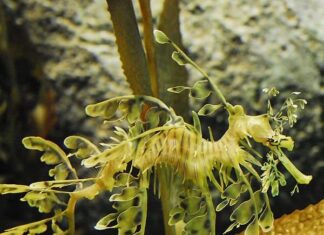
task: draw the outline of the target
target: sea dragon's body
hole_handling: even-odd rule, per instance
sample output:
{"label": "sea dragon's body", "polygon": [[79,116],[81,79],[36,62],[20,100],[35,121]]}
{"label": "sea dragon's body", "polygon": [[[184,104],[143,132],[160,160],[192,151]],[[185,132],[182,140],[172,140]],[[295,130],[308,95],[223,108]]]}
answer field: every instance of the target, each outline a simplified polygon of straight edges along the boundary
{"label": "sea dragon's body", "polygon": [[240,146],[240,141],[249,136],[267,145],[269,144],[268,140],[274,136],[274,132],[270,128],[262,133],[254,132],[255,128],[268,122],[267,116],[250,117],[243,114],[237,114],[241,116],[234,117],[230,120],[228,129],[219,141],[210,141],[205,139],[196,131],[190,126],[185,125],[167,130],[142,139],[138,146],[138,150],[134,157],[134,165],[143,171],[149,169],[158,164],[166,164],[171,166],[186,179],[190,179],[202,186],[205,177],[211,178],[213,174],[213,168],[217,167],[219,171],[219,166],[222,165],[223,169],[228,168],[233,168],[240,169],[240,164],[245,166],[249,162],[255,162],[254,158]]}
{"label": "sea dragon's body", "polygon": [[[245,139],[252,138],[256,141],[270,148],[274,147],[273,140],[276,134],[272,129],[269,123],[269,119],[267,115],[252,116],[247,116],[241,106],[233,106],[233,113],[229,118],[229,125],[228,129],[222,137],[217,141],[212,141],[204,139],[199,131],[195,130],[194,127],[182,121],[174,125],[170,124],[160,128],[153,129],[142,133],[137,137],[124,140],[116,146],[91,157],[84,161],[85,166],[92,167],[98,164],[106,164],[109,169],[111,178],[116,173],[125,169],[127,163],[131,161],[133,166],[144,172],[160,164],[165,164],[170,166],[182,175],[184,179],[193,181],[199,185],[203,185],[207,178],[213,178],[213,169],[224,170],[234,168],[241,172],[240,165],[252,170],[250,163],[261,165],[253,156],[242,148],[240,142]],[[287,148],[290,150],[293,148],[293,142],[291,138],[281,135],[275,138],[280,140],[276,146]]]}

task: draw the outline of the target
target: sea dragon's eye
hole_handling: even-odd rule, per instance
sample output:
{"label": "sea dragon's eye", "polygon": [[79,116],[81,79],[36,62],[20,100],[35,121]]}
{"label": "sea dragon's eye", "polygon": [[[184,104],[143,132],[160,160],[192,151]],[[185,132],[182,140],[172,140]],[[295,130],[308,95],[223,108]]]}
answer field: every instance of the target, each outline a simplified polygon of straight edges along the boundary
{"label": "sea dragon's eye", "polygon": [[280,139],[276,139],[273,137],[269,138],[268,137],[268,141],[271,146],[279,146],[282,140]]}
{"label": "sea dragon's eye", "polygon": [[267,139],[268,142],[270,146],[273,146],[285,148],[290,151],[292,150],[294,146],[294,142],[291,137],[289,137],[281,135],[275,135],[270,138]]}

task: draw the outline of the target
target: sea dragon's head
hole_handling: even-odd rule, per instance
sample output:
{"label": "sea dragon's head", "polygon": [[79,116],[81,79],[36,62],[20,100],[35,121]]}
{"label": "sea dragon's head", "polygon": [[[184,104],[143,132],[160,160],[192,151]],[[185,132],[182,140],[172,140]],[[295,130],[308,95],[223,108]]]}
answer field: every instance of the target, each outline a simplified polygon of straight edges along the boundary
{"label": "sea dragon's head", "polygon": [[283,135],[273,130],[270,124],[269,116],[266,114],[256,116],[252,116],[246,115],[242,106],[236,105],[231,108],[231,113],[229,119],[229,131],[235,132],[236,138],[241,140],[251,138],[257,142],[262,144],[267,147],[277,156],[279,160],[284,166],[291,174],[295,178],[298,183],[303,184],[308,184],[312,178],[311,176],[307,176],[302,173],[293,165],[285,154],[282,150],[282,148],[286,149],[290,151],[294,148],[294,142],[291,137]]}
{"label": "sea dragon's head", "polygon": [[272,128],[270,124],[269,117],[267,114],[252,116],[246,115],[242,106],[237,105],[231,108],[231,113],[229,119],[229,126],[239,139],[244,139],[248,137],[253,139],[257,142],[262,144],[271,149],[275,147],[278,148],[284,148],[290,151],[294,148],[294,142],[291,137],[280,134],[275,132]]}

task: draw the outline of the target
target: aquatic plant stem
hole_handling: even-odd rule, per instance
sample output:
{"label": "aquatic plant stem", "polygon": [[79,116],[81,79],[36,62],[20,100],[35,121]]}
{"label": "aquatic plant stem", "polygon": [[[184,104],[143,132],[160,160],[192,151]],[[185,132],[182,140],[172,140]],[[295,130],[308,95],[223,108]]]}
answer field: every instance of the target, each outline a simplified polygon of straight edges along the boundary
{"label": "aquatic plant stem", "polygon": [[252,188],[247,178],[244,174],[243,172],[239,172],[239,173],[242,177],[243,181],[246,185],[252,201],[253,201],[253,205],[255,213],[255,220],[258,221],[259,221],[258,210],[256,202]]}
{"label": "aquatic plant stem", "polygon": [[218,97],[226,108],[230,106],[229,105],[226,100],[223,94],[218,87],[211,79],[207,73],[197,64],[189,57],[183,51],[179,46],[172,41],[170,40],[171,45],[179,52],[182,57],[198,71],[207,79],[212,88],[215,92]]}
{"label": "aquatic plant stem", "polygon": [[139,0],[142,15],[143,19],[144,44],[148,66],[149,75],[150,77],[152,94],[154,97],[159,98],[158,72],[157,71],[157,62],[155,52],[155,44],[153,32],[153,23],[150,2],[150,0]]}
{"label": "aquatic plant stem", "polygon": [[165,167],[163,168],[157,168],[157,172],[159,181],[159,188],[161,203],[163,216],[164,226],[164,230],[165,235],[176,235],[174,226],[170,226],[168,225],[170,206],[170,191],[168,187],[167,172]]}
{"label": "aquatic plant stem", "polygon": [[216,215],[215,208],[213,203],[211,194],[208,186],[207,181],[205,181],[203,190],[203,194],[205,197],[207,205],[208,211],[208,215],[210,222],[211,234],[214,235],[216,234]]}
{"label": "aquatic plant stem", "polygon": [[142,218],[141,227],[141,231],[143,235],[145,234],[145,230],[147,218],[147,189],[143,194],[143,196],[142,201],[143,199],[142,206],[142,211],[144,212]]}
{"label": "aquatic plant stem", "polygon": [[68,230],[68,234],[75,234],[75,217],[74,217],[76,202],[77,202],[77,198],[72,194],[71,194],[66,211],[66,215],[68,219],[68,225],[69,229]]}
{"label": "aquatic plant stem", "polygon": [[[143,180],[141,180],[140,184],[140,188],[143,190],[142,195],[141,209],[142,213],[141,224],[141,228],[139,232],[139,234],[144,235],[145,233],[146,224],[147,216],[147,205],[148,201],[147,192],[148,183],[147,182],[143,182]],[[148,178],[147,180],[149,181],[149,174],[145,173],[145,177],[141,178]]]}

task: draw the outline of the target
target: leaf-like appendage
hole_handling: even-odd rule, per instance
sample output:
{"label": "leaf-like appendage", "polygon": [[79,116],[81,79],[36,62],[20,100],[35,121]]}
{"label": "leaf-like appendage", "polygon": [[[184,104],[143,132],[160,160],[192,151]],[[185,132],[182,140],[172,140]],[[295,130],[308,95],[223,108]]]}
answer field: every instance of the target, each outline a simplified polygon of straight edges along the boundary
{"label": "leaf-like appendage", "polygon": [[183,208],[181,207],[176,207],[172,209],[169,214],[170,216],[168,223],[170,225],[174,225],[179,222],[179,221],[184,220],[185,212]]}
{"label": "leaf-like appendage", "polygon": [[[206,222],[208,219],[208,215],[207,210],[208,210],[210,209],[206,207],[208,206],[204,203],[202,203],[199,209],[196,213],[192,214],[186,213],[183,221],[184,223],[188,223],[189,222],[193,219],[198,216],[205,215],[206,217]],[[209,208],[212,210],[214,210],[214,208]]]}
{"label": "leaf-like appendage", "polygon": [[248,226],[244,233],[244,235],[254,235],[259,234],[259,226],[258,221],[254,218],[253,220]]}
{"label": "leaf-like appendage", "polygon": [[31,190],[40,189],[45,189],[58,188],[62,188],[67,186],[79,184],[85,181],[89,181],[87,180],[55,180],[53,181],[43,181],[37,182],[30,184],[30,188]]}
{"label": "leaf-like appendage", "polygon": [[0,184],[0,194],[9,194],[24,193],[30,191],[30,187],[24,185],[8,184]]}
{"label": "leaf-like appendage", "polygon": [[69,172],[66,165],[62,163],[59,164],[54,168],[49,171],[49,176],[54,177],[55,180],[63,180],[67,178],[69,174]]}
{"label": "leaf-like appendage", "polygon": [[[246,152],[245,157],[246,161],[251,163],[261,168],[262,166],[260,162],[254,157],[250,154]],[[255,172],[254,174],[254,168],[249,164],[245,163],[245,165],[244,165],[247,169],[248,171],[249,169],[249,172],[255,175],[257,174],[257,175],[259,174]]]}
{"label": "leaf-like appendage", "polygon": [[182,200],[182,202],[180,204],[181,207],[187,211],[185,212],[189,215],[193,215],[197,213],[201,207],[202,206],[202,202],[203,198],[201,197],[195,196],[191,196],[193,197],[188,197]]}
{"label": "leaf-like appendage", "polygon": [[211,223],[214,223],[214,221],[211,222],[209,216],[209,210],[214,210],[214,208],[208,208],[206,203],[206,199],[201,193],[200,189],[194,189],[189,186],[184,185],[182,189],[178,193],[178,202],[176,206],[172,208],[169,214],[170,216],[169,221],[169,225],[174,225],[182,220],[185,225],[184,233],[185,235],[194,234],[210,234],[211,230]]}
{"label": "leaf-like appendage", "polygon": [[167,91],[178,94],[179,93],[183,92],[184,90],[188,90],[192,89],[190,87],[180,86],[175,86],[177,87],[172,87],[167,89]]}
{"label": "leaf-like appendage", "polygon": [[250,199],[240,204],[233,212],[230,217],[231,222],[232,221],[235,221],[241,225],[247,224],[251,219],[254,215],[253,201]]}
{"label": "leaf-like appendage", "polygon": [[30,191],[32,192],[28,192],[22,199],[21,197],[21,201],[27,201],[29,205],[29,206],[38,208],[39,212],[43,213],[47,213],[51,212],[54,206],[57,205],[64,204],[59,199],[54,193],[50,193],[38,192]]}
{"label": "leaf-like appendage", "polygon": [[186,61],[179,52],[175,51],[172,53],[172,58],[178,65],[182,66],[186,64],[187,63]]}
{"label": "leaf-like appendage", "polygon": [[40,137],[36,137],[30,136],[32,137],[25,137],[22,141],[23,144],[25,148],[33,150],[44,151],[44,153],[42,157],[41,156],[41,161],[42,161],[49,165],[54,165],[59,163],[65,158],[67,158],[64,152],[54,143],[46,140]]}
{"label": "leaf-like appendage", "polygon": [[201,130],[201,126],[200,121],[198,115],[195,111],[192,111],[192,116],[194,129],[199,135],[200,136],[202,135]]}
{"label": "leaf-like appendage", "polygon": [[[231,231],[234,227],[240,227],[240,225],[244,225],[248,223],[253,218],[252,222],[249,224],[250,228],[248,230],[249,234],[252,235],[254,231],[259,230],[258,225],[262,226],[267,227],[268,230],[271,229],[272,224],[270,216],[272,215],[271,209],[269,214],[267,211],[265,215],[262,214],[260,219],[258,220],[255,219],[258,218],[259,213],[263,210],[265,201],[262,199],[264,199],[268,200],[266,195],[263,195],[260,189],[253,194],[253,198],[250,199],[240,204],[233,212],[230,217],[230,220],[235,222],[234,223],[230,225],[227,229],[225,233],[227,233]],[[265,216],[268,218],[263,218]],[[253,206],[256,205],[256,208]],[[272,221],[273,221],[273,217],[272,216]],[[255,199],[255,201],[252,200]],[[256,213],[257,210],[257,215]]]}
{"label": "leaf-like appendage", "polygon": [[57,223],[61,223],[63,218],[64,214],[62,211],[58,210],[54,212],[56,214],[52,217],[48,218],[38,221],[22,225],[5,230],[5,232],[0,234],[3,235],[14,235],[35,234],[41,234],[47,231],[48,226],[47,225],[50,221],[51,223],[51,228],[54,235],[67,235],[69,231],[64,231],[59,227]]}
{"label": "leaf-like appendage", "polygon": [[238,183],[234,183],[228,186],[224,191],[222,195],[229,199],[235,200],[236,199],[239,197],[242,191],[242,183],[240,182]]}
{"label": "leaf-like appendage", "polygon": [[97,223],[95,227],[95,229],[99,230],[103,230],[111,228],[115,228],[118,226],[114,225],[110,226],[110,224],[116,220],[118,216],[118,213],[112,213],[100,219]]}
{"label": "leaf-like appendage", "polygon": [[47,225],[50,221],[51,223],[51,227],[52,233],[50,234],[56,235],[65,235],[69,234],[67,230],[65,231],[61,229],[57,223],[62,223],[62,219],[64,215],[63,211],[58,210],[54,212],[56,214],[52,217],[48,218],[38,221],[22,225],[5,230],[5,232],[0,234],[3,235],[14,235],[35,234],[42,234],[46,232],[48,233],[45,234],[49,234],[49,232],[47,230],[48,226]]}
{"label": "leaf-like appendage", "polygon": [[112,201],[128,201],[133,199],[138,195],[139,191],[140,190],[136,187],[125,187],[120,194],[115,194],[111,196],[109,200]]}
{"label": "leaf-like appendage", "polygon": [[225,200],[223,201],[217,205],[216,210],[218,212],[222,210],[229,204],[229,200]]}
{"label": "leaf-like appendage", "polygon": [[196,112],[194,111],[192,111],[193,122],[194,130],[200,135],[198,136],[202,136],[201,128],[201,124],[198,116]]}
{"label": "leaf-like appendage", "polygon": [[[89,116],[96,117],[102,117],[109,121],[116,121],[122,119],[126,119],[131,125],[137,121],[143,121],[141,115],[146,113],[148,107],[152,108],[154,107],[158,110],[169,114],[169,117],[171,112],[167,106],[159,100],[153,97],[145,96],[122,96],[100,102],[100,103],[89,105],[86,108],[86,112]],[[118,116],[118,110],[120,114]]]}
{"label": "leaf-like appendage", "polygon": [[268,205],[264,210],[260,216],[259,220],[259,224],[264,232],[268,232],[273,228],[274,218],[273,214],[270,207],[269,209]]}
{"label": "leaf-like appendage", "polygon": [[208,84],[209,84],[207,80],[203,80],[201,81],[197,81],[193,86],[191,89],[190,94],[191,97],[198,99],[203,99],[208,97],[211,93],[210,89],[208,88]]}
{"label": "leaf-like appendage", "polygon": [[115,126],[115,130],[114,133],[118,136],[122,138],[122,140],[127,140],[129,138],[128,134],[124,129],[117,126]]}
{"label": "leaf-like appendage", "polygon": [[1,234],[6,235],[22,235],[27,233],[30,234],[39,234],[43,233],[47,231],[47,227],[46,222],[48,221],[44,220],[46,221],[41,221],[23,225],[12,228],[5,231],[6,232]]}
{"label": "leaf-like appendage", "polygon": [[210,223],[211,223],[208,219],[207,213],[195,217],[186,224],[185,229],[186,234],[190,235],[192,234],[207,235],[211,234],[210,227]]}
{"label": "leaf-like appendage", "polygon": [[34,227],[31,227],[28,232],[30,233],[28,234],[39,234],[43,233],[47,230],[47,226],[46,224],[42,224]]}
{"label": "leaf-like appendage", "polygon": [[120,214],[117,219],[118,225],[118,227],[123,228],[121,229],[126,230],[126,228],[131,229],[132,229],[141,223],[142,219],[142,214],[141,207],[136,206],[132,206],[134,207],[131,207],[121,213]]}
{"label": "leaf-like appendage", "polygon": [[115,183],[115,187],[119,187],[128,185],[132,185],[134,183],[139,179],[135,177],[128,173],[120,173],[116,176]]}
{"label": "leaf-like appendage", "polygon": [[171,42],[169,38],[167,37],[165,33],[159,30],[154,30],[154,36],[156,41],[161,44],[169,43]]}
{"label": "leaf-like appendage", "polygon": [[141,202],[140,203],[140,199],[139,197],[135,198],[137,197],[133,198],[133,200],[125,201],[116,201],[114,202],[112,207],[117,210],[117,211],[122,212],[129,208],[133,206],[138,206]]}
{"label": "leaf-like appendage", "polygon": [[214,114],[217,110],[218,110],[223,106],[220,104],[215,105],[209,104],[204,105],[198,112],[198,115],[202,116],[206,116]]}
{"label": "leaf-like appendage", "polygon": [[[253,198],[249,199],[250,200],[245,201],[238,206],[233,212],[230,217],[230,220],[235,222],[241,225],[243,225],[249,222],[253,216],[256,216],[255,213],[254,203]],[[264,206],[264,199],[263,201],[261,197],[262,197],[260,190],[259,190],[254,193],[255,205],[256,203],[258,213],[260,213],[262,210]]]}
{"label": "leaf-like appendage", "polygon": [[78,136],[70,136],[66,138],[65,137],[64,143],[67,148],[75,150],[72,154],[76,156],[76,157],[80,159],[84,159],[89,157],[92,155],[99,154],[100,152],[98,148],[95,145],[85,138]]}
{"label": "leaf-like appendage", "polygon": [[225,230],[224,234],[225,234],[231,231],[236,227],[239,227],[239,224],[235,222],[233,223]]}
{"label": "leaf-like appendage", "polygon": [[86,114],[92,117],[103,117],[108,120],[112,119],[115,115],[121,101],[121,99],[113,98],[99,103],[88,105],[85,110]]}
{"label": "leaf-like appendage", "polygon": [[[112,228],[118,228],[118,235],[127,234],[139,234],[143,235],[145,230],[144,226],[142,225],[143,221],[143,216],[147,217],[146,216],[146,199],[143,199],[144,195],[146,196],[146,190],[133,186],[127,188],[127,179],[125,179],[129,177],[126,173],[121,173],[116,177],[118,182],[119,186],[124,186],[121,193],[112,195],[109,200],[114,202],[113,207],[117,212],[108,215],[99,220],[95,228],[99,230],[107,229]],[[121,184],[124,183],[124,185]]]}
{"label": "leaf-like appendage", "polygon": [[76,172],[75,171],[71,165],[68,159],[68,158],[64,152],[59,146],[52,142],[44,139],[40,137],[35,137],[31,136],[29,137],[25,137],[22,141],[23,144],[25,148],[33,150],[43,151],[44,153],[40,158],[42,162],[44,162],[49,165],[55,165],[59,164],[58,166],[51,170],[50,169],[49,175],[53,177],[53,175],[55,179],[62,180],[67,178],[71,172],[73,178],[77,178]]}
{"label": "leaf-like appendage", "polygon": [[53,234],[54,235],[68,235],[68,230],[65,230],[65,231],[61,229],[61,227],[57,224],[55,218],[54,220],[53,218],[51,227]]}

